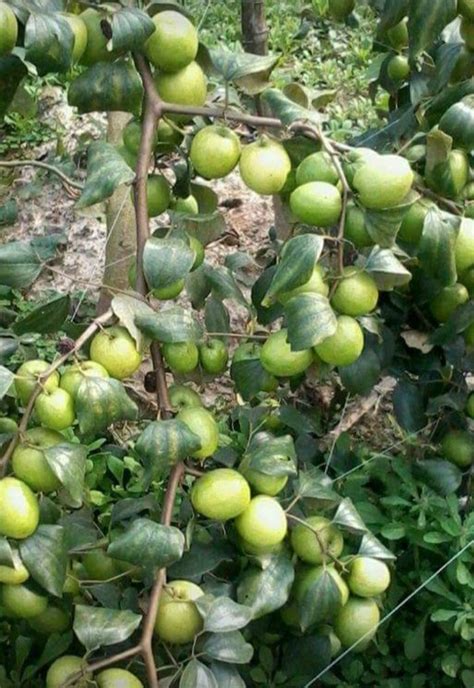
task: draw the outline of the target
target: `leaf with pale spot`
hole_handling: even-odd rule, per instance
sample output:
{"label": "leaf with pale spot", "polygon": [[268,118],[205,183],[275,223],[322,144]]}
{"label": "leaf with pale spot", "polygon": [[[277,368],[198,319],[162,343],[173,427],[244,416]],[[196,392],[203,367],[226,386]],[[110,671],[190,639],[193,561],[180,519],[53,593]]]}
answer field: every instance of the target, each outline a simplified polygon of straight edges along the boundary
{"label": "leaf with pale spot", "polygon": [[181,558],[184,550],[184,536],[178,528],[160,524],[145,518],[140,518],[133,521],[127,530],[116,538],[108,547],[107,553],[114,558],[126,561],[132,564],[139,565],[152,570],[169,566]]}
{"label": "leaf with pale spot", "polygon": [[287,321],[288,335],[288,340],[293,351],[300,351],[314,347],[335,333],[337,328],[337,319],[327,297],[314,293],[305,293],[293,297],[286,304],[284,309]]}
{"label": "leaf with pale spot", "polygon": [[67,560],[67,548],[64,527],[56,525],[40,525],[32,536],[20,542],[19,549],[21,557],[32,578],[47,591],[57,597],[61,597],[66,578]]}
{"label": "leaf with pale spot", "polygon": [[184,239],[170,238],[160,238],[152,237],[146,242],[143,257],[143,265],[146,281],[150,289],[158,289],[167,287],[180,280],[185,278],[192,268],[195,258],[195,253]]}
{"label": "leaf with pale spot", "polygon": [[155,30],[155,26],[152,20],[143,10],[136,8],[129,8],[125,7],[112,15],[112,49],[116,52],[122,52],[131,51],[142,48],[144,43],[152,34]]}
{"label": "leaf with pale spot", "polygon": [[105,430],[113,423],[128,420],[136,420],[138,413],[138,409],[136,405],[127,394],[122,383],[112,378],[84,377],[80,384],[76,398],[76,412],[81,433],[85,435],[95,435]]}
{"label": "leaf with pale spot", "polygon": [[149,423],[138,439],[135,447],[145,466],[153,477],[162,477],[168,474],[173,466],[178,462],[197,451],[201,446],[200,438],[195,434],[181,421],[175,419],[171,420],[162,420]]}
{"label": "leaf with pale spot", "polygon": [[132,182],[135,177],[134,173],[113,145],[101,141],[91,143],[88,152],[87,175],[85,186],[79,199],[76,204],[76,208],[84,208],[101,202],[110,197],[121,184]]}
{"label": "leaf with pale spot", "polygon": [[324,247],[324,242],[322,238],[313,234],[304,234],[288,240],[282,252],[281,258],[275,271],[269,288],[262,302],[262,306],[269,306],[276,301],[279,294],[292,290],[306,283],[310,278]]}
{"label": "leaf with pale spot", "polygon": [[290,559],[282,553],[272,556],[263,570],[256,567],[250,567],[244,573],[238,585],[237,592],[237,598],[240,604],[250,607],[252,611],[254,619],[259,618],[280,608],[287,602],[294,579],[294,568]]}
{"label": "leaf with pale spot", "polygon": [[60,444],[44,449],[43,452],[44,457],[49,466],[68,494],[69,498],[70,506],[77,508],[81,506],[83,501],[84,484],[85,476],[87,453],[87,448],[83,445],[64,442]]}
{"label": "leaf with pale spot", "polygon": [[140,314],[135,317],[135,322],[138,328],[147,336],[153,340],[157,340],[164,343],[185,342],[192,341],[197,342],[203,337],[203,328],[191,311],[178,306],[163,310],[148,315],[144,314]]}
{"label": "leaf with pale spot", "polygon": [[127,610],[120,610],[94,607],[83,605],[76,605],[73,629],[77,637],[89,653],[101,647],[113,645],[125,641],[131,636],[141,623],[142,616]]}

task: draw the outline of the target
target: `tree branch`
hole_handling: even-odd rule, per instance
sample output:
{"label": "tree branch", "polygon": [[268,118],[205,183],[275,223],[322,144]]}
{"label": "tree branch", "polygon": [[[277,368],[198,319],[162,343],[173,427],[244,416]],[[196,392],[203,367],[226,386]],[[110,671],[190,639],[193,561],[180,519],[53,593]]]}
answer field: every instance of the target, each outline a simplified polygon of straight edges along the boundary
{"label": "tree branch", "polygon": [[29,166],[37,167],[45,169],[59,177],[65,186],[80,190],[84,188],[83,184],[75,181],[66,175],[56,167],[40,161],[32,160],[12,160],[10,161],[0,161],[0,167],[11,168]]}

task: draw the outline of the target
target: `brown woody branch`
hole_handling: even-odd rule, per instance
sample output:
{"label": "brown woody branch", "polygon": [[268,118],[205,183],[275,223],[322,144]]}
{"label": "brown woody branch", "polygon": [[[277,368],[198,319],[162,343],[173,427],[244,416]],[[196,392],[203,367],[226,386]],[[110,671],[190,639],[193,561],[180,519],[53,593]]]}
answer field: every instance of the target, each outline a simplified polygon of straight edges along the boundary
{"label": "brown woody branch", "polygon": [[42,168],[58,176],[66,187],[70,187],[74,189],[82,190],[84,187],[82,183],[73,180],[56,167],[40,161],[32,160],[12,160],[8,161],[0,161],[0,167],[9,168],[22,167],[29,166]]}

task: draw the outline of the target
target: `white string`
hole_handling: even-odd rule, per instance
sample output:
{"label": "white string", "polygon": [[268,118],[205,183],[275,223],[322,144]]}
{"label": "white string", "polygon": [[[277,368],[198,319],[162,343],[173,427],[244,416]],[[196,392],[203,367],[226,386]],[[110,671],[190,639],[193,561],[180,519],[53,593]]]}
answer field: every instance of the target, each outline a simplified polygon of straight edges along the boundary
{"label": "white string", "polygon": [[[424,588],[456,560],[470,547],[474,544],[474,539],[473,539],[445,563],[434,573],[413,591],[392,610],[384,617],[380,620],[376,627],[377,629],[392,617],[398,611],[413,598]],[[346,650],[327,666],[315,677],[305,684],[304,688],[308,688],[340,662],[345,657],[357,646],[373,633],[373,628],[368,631]]]}
{"label": "white string", "polygon": [[[333,441],[325,468],[325,474],[327,474],[329,470],[334,451],[338,440],[338,436],[336,435]],[[341,417],[339,422],[342,423],[345,417],[346,412],[349,402],[350,398],[350,394],[348,394],[345,400],[345,402],[341,413]]]}

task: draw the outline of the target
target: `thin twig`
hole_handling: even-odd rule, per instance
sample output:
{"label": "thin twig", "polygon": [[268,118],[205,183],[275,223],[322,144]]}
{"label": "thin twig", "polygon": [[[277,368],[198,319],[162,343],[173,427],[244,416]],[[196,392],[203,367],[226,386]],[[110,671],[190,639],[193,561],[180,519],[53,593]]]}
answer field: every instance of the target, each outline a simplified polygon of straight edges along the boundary
{"label": "thin twig", "polygon": [[440,205],[442,205],[446,208],[451,212],[456,215],[463,216],[463,211],[461,207],[453,201],[450,200],[444,197],[440,196],[433,191],[425,187],[420,185],[416,185],[416,190],[418,190],[422,195],[435,201]]}
{"label": "thin twig", "polygon": [[310,525],[307,521],[287,512],[286,513],[287,518],[294,521],[303,526],[312,532],[315,536],[322,553],[324,557],[329,557],[334,563],[338,563],[338,559],[331,554],[327,549],[320,536],[320,534],[317,529]]}
{"label": "thin twig", "polygon": [[59,177],[65,185],[80,190],[84,189],[84,185],[73,180],[56,167],[40,161],[32,160],[11,160],[9,161],[0,161],[0,167],[10,168],[30,166],[45,169]]}

